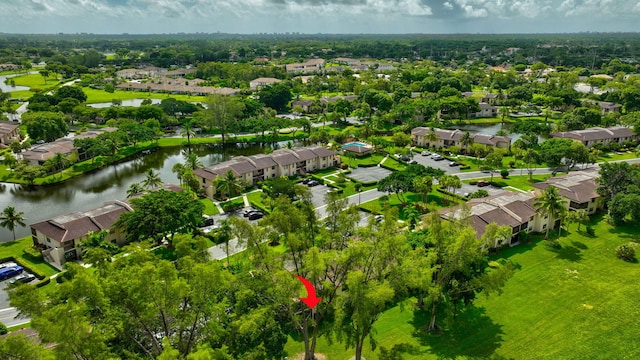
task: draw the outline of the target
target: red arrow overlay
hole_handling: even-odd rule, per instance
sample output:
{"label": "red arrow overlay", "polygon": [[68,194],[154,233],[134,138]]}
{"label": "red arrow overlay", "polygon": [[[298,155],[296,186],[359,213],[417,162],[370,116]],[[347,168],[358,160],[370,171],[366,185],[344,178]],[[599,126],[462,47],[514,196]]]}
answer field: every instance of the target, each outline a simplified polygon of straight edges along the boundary
{"label": "red arrow overlay", "polygon": [[306,279],[300,276],[296,275],[296,276],[302,283],[305,287],[308,295],[306,298],[300,298],[300,300],[304,302],[310,309],[312,309],[323,299],[321,298],[316,297],[316,291],[313,285]]}

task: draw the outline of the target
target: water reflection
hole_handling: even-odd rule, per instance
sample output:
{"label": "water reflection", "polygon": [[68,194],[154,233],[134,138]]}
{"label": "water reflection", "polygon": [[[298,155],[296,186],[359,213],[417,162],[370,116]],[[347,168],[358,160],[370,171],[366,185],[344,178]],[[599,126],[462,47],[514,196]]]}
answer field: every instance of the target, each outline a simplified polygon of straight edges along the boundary
{"label": "water reflection", "polygon": [[[187,155],[180,146],[170,148],[162,148],[148,155],[141,155],[119,164],[115,164],[60,184],[34,188],[30,188],[14,184],[0,183],[0,210],[10,205],[25,213],[27,224],[40,221],[72,211],[84,211],[98,206],[107,201],[126,198],[126,192],[131,184],[144,180],[144,173],[149,169],[153,169],[159,173],[161,179],[166,183],[178,183],[177,177],[171,170],[175,164],[185,162]],[[266,148],[275,148],[287,146],[285,141],[272,145],[243,144],[222,146],[218,145],[193,145],[190,150],[197,155],[202,164],[207,166],[213,165],[239,155],[251,155],[264,152]],[[12,240],[12,233],[0,227],[0,241]],[[19,238],[28,235],[30,231],[28,228],[18,228],[15,233]]]}

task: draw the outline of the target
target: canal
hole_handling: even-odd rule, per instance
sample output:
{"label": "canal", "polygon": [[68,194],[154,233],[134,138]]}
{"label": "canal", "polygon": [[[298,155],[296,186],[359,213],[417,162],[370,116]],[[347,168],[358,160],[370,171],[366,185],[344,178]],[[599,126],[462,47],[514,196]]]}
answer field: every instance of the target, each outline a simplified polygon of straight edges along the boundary
{"label": "canal", "polygon": [[[148,169],[152,169],[159,173],[164,183],[178,183],[177,177],[171,170],[176,163],[184,163],[186,148],[176,147],[160,148],[148,155],[140,155],[128,161],[118,164],[112,165],[89,174],[84,175],[59,184],[29,189],[23,186],[9,183],[0,183],[0,210],[10,205],[23,212],[27,225],[73,211],[85,211],[99,206],[108,201],[126,198],[126,194],[131,184],[144,180],[144,174]],[[266,144],[241,144],[222,146],[213,144],[192,146],[191,150],[197,155],[204,166],[213,165],[239,155],[251,155],[264,152],[266,148],[272,148],[286,146],[286,141],[274,145]],[[12,232],[0,227],[0,242],[12,240]],[[20,238],[30,234],[29,226],[16,228],[16,236]]]}

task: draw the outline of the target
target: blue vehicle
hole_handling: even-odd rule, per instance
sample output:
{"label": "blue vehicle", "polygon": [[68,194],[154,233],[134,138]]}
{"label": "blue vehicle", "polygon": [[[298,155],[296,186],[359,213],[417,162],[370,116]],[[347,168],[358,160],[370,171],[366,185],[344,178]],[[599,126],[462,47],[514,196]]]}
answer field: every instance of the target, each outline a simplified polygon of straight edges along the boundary
{"label": "blue vehicle", "polygon": [[19,274],[23,272],[23,267],[19,266],[13,266],[15,267],[11,267],[0,269],[0,280],[4,280],[10,278]]}

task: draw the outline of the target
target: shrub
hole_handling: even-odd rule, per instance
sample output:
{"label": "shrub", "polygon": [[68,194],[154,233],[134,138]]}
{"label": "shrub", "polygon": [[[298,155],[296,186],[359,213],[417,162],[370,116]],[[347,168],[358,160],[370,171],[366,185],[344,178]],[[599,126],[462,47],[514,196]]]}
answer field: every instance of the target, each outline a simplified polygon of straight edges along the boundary
{"label": "shrub", "polygon": [[501,177],[505,179],[509,176],[509,171],[506,169],[502,169],[500,172]]}
{"label": "shrub", "polygon": [[8,329],[7,328],[4,324],[0,322],[0,335],[4,335],[8,333]]}
{"label": "shrub", "polygon": [[635,250],[632,244],[626,244],[624,245],[618,246],[616,249],[616,255],[618,258],[628,262],[633,262],[635,258]]}
{"label": "shrub", "polygon": [[509,162],[509,167],[511,168],[515,168],[516,164],[516,161],[513,160]]}
{"label": "shrub", "polygon": [[586,233],[590,236],[595,236],[595,229],[591,226],[587,226],[586,231]]}
{"label": "shrub", "polygon": [[39,250],[32,247],[28,247],[23,250],[24,254],[24,256],[28,259],[33,262],[40,262],[44,261],[42,253]]}

